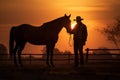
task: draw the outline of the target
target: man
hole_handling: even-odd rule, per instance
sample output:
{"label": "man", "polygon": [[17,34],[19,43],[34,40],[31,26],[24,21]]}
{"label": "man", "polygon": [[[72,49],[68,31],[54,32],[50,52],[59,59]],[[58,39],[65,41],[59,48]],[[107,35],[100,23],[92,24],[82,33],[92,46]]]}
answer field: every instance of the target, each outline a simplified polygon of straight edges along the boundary
{"label": "man", "polygon": [[79,60],[78,57],[80,53],[80,64],[83,65],[84,63],[83,49],[84,44],[85,45],[87,38],[87,31],[86,24],[85,26],[82,22],[83,19],[79,16],[77,16],[75,20],[77,23],[71,32],[72,35],[73,33],[74,41],[74,54],[75,58],[74,63],[75,61],[75,67],[78,67],[79,65]]}

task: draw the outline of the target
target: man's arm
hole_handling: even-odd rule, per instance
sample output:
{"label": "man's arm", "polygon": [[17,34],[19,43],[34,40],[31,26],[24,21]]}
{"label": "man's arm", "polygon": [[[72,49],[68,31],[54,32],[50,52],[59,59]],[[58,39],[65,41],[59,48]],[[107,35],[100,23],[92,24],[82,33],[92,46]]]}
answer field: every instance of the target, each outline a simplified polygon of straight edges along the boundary
{"label": "man's arm", "polygon": [[74,34],[78,26],[77,27],[77,23],[72,30],[71,28],[70,34]]}
{"label": "man's arm", "polygon": [[86,42],[88,34],[86,24],[84,27],[84,39]]}

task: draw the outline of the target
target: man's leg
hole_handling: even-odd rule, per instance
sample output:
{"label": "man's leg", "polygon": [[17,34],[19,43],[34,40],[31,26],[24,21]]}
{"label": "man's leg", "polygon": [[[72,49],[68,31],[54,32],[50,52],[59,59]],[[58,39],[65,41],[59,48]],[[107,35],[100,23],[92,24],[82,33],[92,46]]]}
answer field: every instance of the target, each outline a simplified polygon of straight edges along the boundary
{"label": "man's leg", "polygon": [[79,49],[80,59],[80,64],[83,65],[84,65],[84,60],[83,49],[83,45],[79,45]]}
{"label": "man's leg", "polygon": [[78,45],[76,41],[74,41],[74,59],[75,67],[77,67],[79,62],[78,59]]}

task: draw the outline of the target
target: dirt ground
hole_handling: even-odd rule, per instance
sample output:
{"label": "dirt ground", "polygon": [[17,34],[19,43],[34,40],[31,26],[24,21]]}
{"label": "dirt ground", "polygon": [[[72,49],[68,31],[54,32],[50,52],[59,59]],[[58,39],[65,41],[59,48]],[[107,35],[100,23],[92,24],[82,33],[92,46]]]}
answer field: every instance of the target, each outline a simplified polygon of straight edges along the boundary
{"label": "dirt ground", "polygon": [[86,64],[83,66],[81,66],[77,68],[73,67],[73,65],[71,64],[67,65],[69,64],[57,64],[54,68],[50,68],[45,65],[35,64],[25,64],[24,67],[16,67],[12,64],[4,64],[0,65],[0,80],[120,80],[120,63],[110,63],[104,62],[106,63],[101,62],[103,63],[90,63]]}

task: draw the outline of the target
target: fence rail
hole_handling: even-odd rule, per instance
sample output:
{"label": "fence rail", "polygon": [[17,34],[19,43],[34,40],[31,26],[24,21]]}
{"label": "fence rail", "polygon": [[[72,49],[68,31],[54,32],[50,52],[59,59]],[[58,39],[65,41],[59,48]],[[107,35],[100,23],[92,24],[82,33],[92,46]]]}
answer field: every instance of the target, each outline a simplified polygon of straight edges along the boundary
{"label": "fence rail", "polygon": [[[119,54],[113,53],[115,54],[89,54],[89,51],[101,51],[99,50],[107,51],[105,50],[110,51],[120,51],[120,49],[92,49],[88,48],[84,50],[86,50],[86,63],[88,63],[89,57],[91,55],[99,55],[97,56],[104,55],[113,55],[120,56],[120,52]],[[115,58],[117,59],[98,59],[101,60],[116,60],[120,61],[120,58]],[[90,59],[93,60],[97,60],[95,59]]]}
{"label": "fence rail", "polygon": [[[31,54],[26,53],[22,54],[22,61],[27,61],[25,60],[29,61],[29,65],[30,64],[34,61],[46,61],[46,54]],[[53,60],[56,61],[67,61],[69,65],[72,59],[73,61],[73,54],[54,54],[54,56]],[[11,61],[10,58],[8,54],[0,54],[0,62],[3,61]],[[16,56],[17,56],[17,55],[16,54]],[[44,57],[43,58],[43,56],[44,56]]]}

